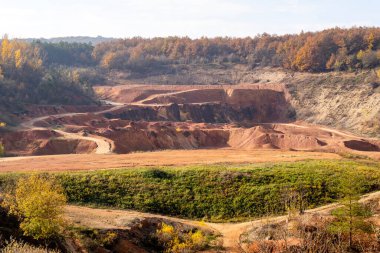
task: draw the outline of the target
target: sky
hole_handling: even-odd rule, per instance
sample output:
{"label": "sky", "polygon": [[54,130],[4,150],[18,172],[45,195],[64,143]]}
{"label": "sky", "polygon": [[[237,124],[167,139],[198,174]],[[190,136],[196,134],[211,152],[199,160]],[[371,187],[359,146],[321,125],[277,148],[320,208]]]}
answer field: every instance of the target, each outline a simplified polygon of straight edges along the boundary
{"label": "sky", "polygon": [[264,32],[277,35],[321,30],[332,27],[373,26],[380,26],[380,0],[374,0],[212,0],[0,0],[0,34],[7,34],[12,38],[45,38],[69,36],[100,36],[124,38],[138,36],[147,37],[184,36],[195,38],[203,36],[211,37],[222,36],[239,37],[254,36]]}

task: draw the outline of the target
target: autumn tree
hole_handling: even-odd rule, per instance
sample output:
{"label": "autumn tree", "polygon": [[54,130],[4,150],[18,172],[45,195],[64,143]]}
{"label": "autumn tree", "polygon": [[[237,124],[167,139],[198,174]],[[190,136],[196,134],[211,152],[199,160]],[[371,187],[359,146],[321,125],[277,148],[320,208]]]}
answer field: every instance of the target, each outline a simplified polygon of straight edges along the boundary
{"label": "autumn tree", "polygon": [[[380,63],[373,61],[372,55],[368,53],[365,64],[358,65],[358,61],[356,57],[360,50],[377,54],[380,42],[380,28],[356,28],[346,29],[334,28],[319,32],[311,33],[302,33],[298,35],[290,35],[278,36],[264,33],[251,38],[231,38],[225,37],[192,39],[185,37],[154,38],[150,39],[136,38],[109,41],[95,45],[92,55],[96,63],[107,69],[125,69],[134,70],[138,66],[145,66],[160,63],[158,66],[176,64],[207,64],[211,63],[222,64],[228,63],[239,64],[244,64],[251,68],[262,66],[281,67],[288,69],[302,71],[322,72],[328,70],[344,70],[362,68],[372,68]],[[116,57],[119,55],[124,55],[129,57]]]}
{"label": "autumn tree", "polygon": [[9,213],[17,216],[20,220],[20,226],[25,236],[30,236],[38,240],[45,240],[46,244],[52,239],[59,235],[64,225],[63,218],[64,207],[66,203],[66,198],[60,185],[54,180],[48,176],[44,175],[34,175],[20,178],[17,182],[14,192],[7,194],[5,197],[4,205],[9,209]]}
{"label": "autumn tree", "polygon": [[3,144],[0,142],[0,157],[4,156],[5,151],[4,148]]}
{"label": "autumn tree", "polygon": [[173,226],[163,222],[160,227],[156,232],[156,236],[160,244],[163,245],[164,252],[168,253],[197,252],[204,250],[208,243],[207,238],[201,230],[192,231],[186,232],[181,231]]}

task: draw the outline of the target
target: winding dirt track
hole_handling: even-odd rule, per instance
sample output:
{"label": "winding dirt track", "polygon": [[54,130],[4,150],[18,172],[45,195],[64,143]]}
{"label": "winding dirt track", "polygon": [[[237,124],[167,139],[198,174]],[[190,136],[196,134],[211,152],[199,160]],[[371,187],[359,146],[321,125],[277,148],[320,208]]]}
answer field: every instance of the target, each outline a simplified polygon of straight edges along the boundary
{"label": "winding dirt track", "polygon": [[[121,210],[99,209],[70,205],[66,207],[66,216],[68,220],[82,226],[101,229],[128,229],[130,224],[136,219],[153,218],[160,218],[168,220],[213,230],[216,233],[221,235],[225,252],[234,253],[239,253],[244,252],[240,243],[240,238],[243,233],[256,226],[261,226],[265,223],[272,223],[284,221],[289,217],[285,215],[283,216],[271,217],[267,219],[255,219],[251,221],[239,223],[204,223],[197,221],[177,218],[166,216],[133,211]],[[308,210],[305,213],[312,214],[328,215],[331,211],[340,205],[336,203],[335,203]],[[380,190],[369,194],[363,195],[360,201],[363,202],[380,198]]]}
{"label": "winding dirt track", "polygon": [[[113,152],[112,148],[113,146],[113,141],[109,139],[103,137],[95,136],[84,136],[80,134],[75,133],[71,133],[60,130],[53,130],[62,135],[62,138],[69,139],[77,139],[91,141],[97,143],[97,148],[95,152],[97,154],[109,154]],[[19,127],[20,129],[35,130],[45,130],[50,128],[38,127],[34,126],[37,122],[45,120],[51,117],[67,117],[88,114],[86,113],[61,113],[63,114],[50,115],[34,118],[30,120],[23,122]],[[93,113],[97,115],[120,109],[125,106],[124,104],[111,102],[112,101],[104,101],[108,104],[112,105],[114,107],[101,111]]]}

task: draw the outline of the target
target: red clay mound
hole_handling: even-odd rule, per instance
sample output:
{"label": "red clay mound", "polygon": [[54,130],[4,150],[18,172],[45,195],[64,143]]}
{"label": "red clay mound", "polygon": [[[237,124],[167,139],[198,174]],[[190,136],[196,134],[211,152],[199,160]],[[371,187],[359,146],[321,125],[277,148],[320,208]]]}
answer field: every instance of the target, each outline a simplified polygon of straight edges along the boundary
{"label": "red clay mound", "polygon": [[[95,86],[94,89],[99,98],[121,103],[132,103],[137,102],[150,103],[145,101],[152,101],[152,103],[156,103],[159,99],[158,97],[162,96],[166,99],[179,99],[184,102],[184,98],[187,102],[185,103],[192,103],[188,101],[198,102],[217,101],[222,101],[225,96],[225,90],[236,89],[247,89],[254,90],[269,89],[274,91],[283,92],[284,90],[284,85],[280,84],[250,84],[228,85],[161,85],[131,84],[125,84],[127,85],[109,86]],[[194,91],[199,91],[199,98],[195,97],[191,97]],[[183,91],[185,94],[180,95]]]}
{"label": "red clay mound", "polygon": [[272,149],[295,150],[320,150],[322,147],[328,145],[315,137],[299,134],[286,133],[277,131],[269,127],[258,126],[253,128],[245,129],[235,129],[231,130],[231,135],[228,142],[229,145],[234,148],[245,149]]}
{"label": "red clay mound", "polygon": [[30,155],[34,154],[34,151],[38,149],[41,144],[46,140],[53,138],[57,138],[61,136],[61,135],[51,130],[31,130],[27,131],[9,132],[1,137],[3,144],[8,155]]}
{"label": "red clay mound", "polygon": [[95,142],[85,140],[67,139],[51,139],[49,140],[42,141],[38,148],[33,151],[32,155],[43,155],[64,154],[86,154],[95,152],[97,146]]}
{"label": "red clay mound", "polygon": [[209,130],[194,129],[190,130],[179,128],[176,124],[166,123],[155,123],[151,124],[141,123],[132,123],[124,128],[109,129],[98,132],[98,134],[114,141],[116,153],[126,153],[136,151],[148,151],[168,149],[189,149],[217,147],[225,147],[228,139],[229,133],[221,129]]}
{"label": "red clay mound", "polygon": [[95,86],[94,89],[97,94],[99,98],[116,102],[125,103],[130,103],[135,102],[146,99],[150,96],[157,94],[162,94],[172,92],[178,89],[171,89],[170,86],[159,86],[152,89],[148,86],[142,85],[121,85],[119,86]]}
{"label": "red clay mound", "polygon": [[[228,147],[238,149],[274,149],[308,151],[345,152],[350,151],[378,151],[379,145],[365,140],[357,140],[346,134],[313,126],[290,124],[262,124],[249,128],[237,127],[231,124],[215,124],[184,122],[162,122],[133,121],[117,119],[108,119],[99,115],[83,114],[81,115],[49,118],[44,122],[50,126],[62,125],[66,131],[78,133],[82,132],[102,136],[113,141],[115,153],[127,153],[137,151],[147,151],[171,149],[188,149]],[[51,148],[54,152],[67,153],[67,149],[71,149],[73,153],[79,153],[74,148],[70,148],[66,146],[61,151],[56,148]],[[92,147],[85,147],[83,152],[92,152]],[[142,109],[141,114],[148,112]],[[197,110],[199,117],[201,111]],[[146,117],[152,117],[148,113]],[[216,116],[210,113],[210,117]]]}
{"label": "red clay mound", "polygon": [[141,101],[144,104],[169,104],[173,103],[180,104],[203,103],[222,103],[244,107],[253,106],[257,108],[260,106],[265,106],[269,103],[273,107],[283,106],[286,102],[285,96],[284,92],[270,89],[246,89],[242,88],[220,89],[215,88],[213,89],[196,89],[163,94],[158,94]]}
{"label": "red clay mound", "polygon": [[92,153],[97,147],[96,143],[89,141],[84,140],[68,139],[59,139],[63,136],[52,130],[31,130],[27,131],[10,132],[6,133],[0,138],[5,148],[7,155],[21,156],[38,155],[65,154],[77,154]]}
{"label": "red clay mound", "polygon": [[199,103],[220,102],[224,102],[226,99],[226,92],[222,89],[198,89],[194,90],[190,90],[173,92],[174,93],[162,94],[154,95],[140,102],[147,104],[167,104],[174,103],[178,104],[193,103]]}

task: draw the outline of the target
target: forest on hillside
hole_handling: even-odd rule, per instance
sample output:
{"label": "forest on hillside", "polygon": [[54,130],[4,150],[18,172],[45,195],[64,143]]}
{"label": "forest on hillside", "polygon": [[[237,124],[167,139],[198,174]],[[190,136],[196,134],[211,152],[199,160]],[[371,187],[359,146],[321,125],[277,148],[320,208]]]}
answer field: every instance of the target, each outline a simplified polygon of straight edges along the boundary
{"label": "forest on hillside", "polygon": [[259,35],[253,38],[227,38],[229,37],[192,39],[185,37],[175,37],[146,39],[137,37],[133,38],[106,41],[95,45],[82,43],[71,43],[65,42],[53,43],[36,40],[32,42],[15,39],[11,40],[5,35],[1,41],[0,52],[0,103],[4,106],[22,103],[51,104],[86,104],[93,103],[91,85],[98,83],[102,83],[109,72],[113,70],[144,74],[165,72],[169,71],[177,66],[206,65],[216,64],[220,66],[229,66],[237,64],[245,66],[249,69],[260,67],[279,67],[294,71],[322,72],[331,71],[357,71],[361,69],[374,69],[380,65],[380,28],[365,28],[360,27],[348,29],[335,28],[313,33],[309,32],[296,35],[285,35],[281,36],[265,34]]}
{"label": "forest on hillside", "polygon": [[314,72],[354,70],[365,68],[374,68],[380,64],[380,28],[357,28],[345,29],[335,28],[314,33],[303,33],[296,35],[288,35],[280,36],[265,34],[259,35],[253,38],[205,38],[195,39],[174,37],[149,39],[137,38],[118,40],[97,44],[92,51],[93,59],[98,66],[107,69],[137,69],[147,67],[158,66],[164,64],[199,64],[216,63],[220,64],[227,63],[243,64],[253,68],[262,66],[279,67],[296,71],[307,71]]}

